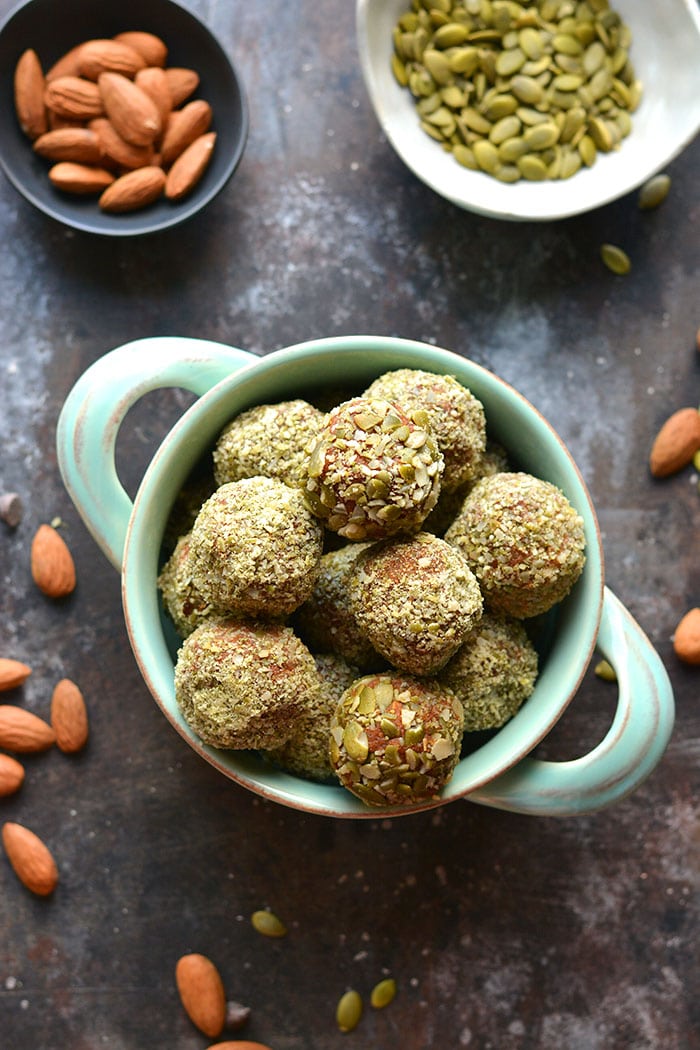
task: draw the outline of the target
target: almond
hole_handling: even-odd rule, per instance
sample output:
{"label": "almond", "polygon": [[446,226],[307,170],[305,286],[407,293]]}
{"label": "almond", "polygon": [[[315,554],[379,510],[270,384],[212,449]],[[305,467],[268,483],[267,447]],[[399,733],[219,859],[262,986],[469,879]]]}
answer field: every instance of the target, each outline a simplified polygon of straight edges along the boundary
{"label": "almond", "polygon": [[49,896],[54,890],[58,881],[58,871],[53,857],[49,849],[37,835],[29,829],[17,823],[7,822],[2,827],[2,839],[6,854],[17,876],[27,889],[40,896]]}
{"label": "almond", "polygon": [[181,957],[177,962],[175,975],[177,988],[184,1008],[192,1023],[206,1035],[212,1037],[218,1036],[224,1028],[226,1012],[225,994],[222,980],[216,966],[204,955],[193,953]]}
{"label": "almond", "polygon": [[97,137],[101,154],[101,160],[104,166],[130,170],[153,164],[155,155],[153,145],[143,146],[135,146],[123,139],[107,118],[97,118],[89,123],[90,129]]}
{"label": "almond", "polygon": [[44,98],[45,103],[48,108],[62,117],[80,121],[88,120],[100,115],[104,112],[102,97],[97,84],[77,76],[65,75],[48,82],[45,89]]}
{"label": "almond", "polygon": [[143,31],[127,31],[115,35],[114,40],[127,44],[140,54],[144,60],[146,65],[156,67],[164,67],[167,59],[168,49],[163,40],[154,34]]}
{"label": "almond", "polygon": [[92,81],[97,81],[100,75],[105,72],[117,72],[133,80],[138,70],[145,67],[146,63],[141,54],[126,43],[111,39],[94,39],[83,44],[78,56],[78,64],[79,74]]}
{"label": "almond", "polygon": [[271,1050],[271,1048],[265,1044],[247,1040],[229,1040],[210,1045],[206,1050]]}
{"label": "almond", "polygon": [[192,95],[199,85],[200,79],[196,71],[182,67],[168,67],[165,71],[171,96],[173,107],[177,107],[188,98]]}
{"label": "almond", "polygon": [[700,447],[700,413],[697,409],[688,407],[678,410],[669,417],[659,431],[652,445],[649,462],[651,472],[654,477],[664,477],[675,473],[690,463],[695,453]]}
{"label": "almond", "polygon": [[154,66],[149,66],[139,71],[135,78],[135,84],[143,90],[153,101],[158,109],[163,127],[172,108],[172,100],[165,71],[161,68]]}
{"label": "almond", "polygon": [[64,76],[79,76],[79,57],[83,44],[78,44],[72,48],[58,59],[50,68],[46,74],[46,81],[48,82]]}
{"label": "almond", "polygon": [[34,143],[33,148],[37,154],[47,159],[55,161],[69,161],[85,164],[98,164],[101,159],[100,144],[96,134],[88,128],[78,127],[67,127],[49,131],[39,137]]}
{"label": "almond", "polygon": [[98,85],[106,113],[119,135],[127,141],[138,146],[150,146],[161,130],[162,122],[156,105],[150,97],[133,82],[121,74],[108,72],[100,75]]}
{"label": "almond", "polygon": [[59,681],[53,690],[50,719],[55,734],[58,748],[65,753],[75,753],[83,749],[87,742],[89,730],[87,709],[82,692],[72,680],[66,678]]}
{"label": "almond", "polygon": [[20,762],[8,755],[0,754],[0,797],[6,797],[16,792],[21,786],[24,780],[24,768]]}
{"label": "almond", "polygon": [[114,175],[105,169],[87,165],[82,165],[71,162],[59,162],[50,169],[48,175],[51,182],[58,189],[78,195],[89,195],[103,192],[114,180]]}
{"label": "almond", "polygon": [[44,98],[45,80],[39,59],[34,49],[28,49],[23,52],[15,68],[14,81],[15,111],[22,131],[33,141],[46,131],[48,127]]}
{"label": "almond", "polygon": [[48,750],[55,742],[56,736],[52,727],[43,719],[29,711],[11,704],[2,704],[0,708],[0,747],[18,753],[33,753]]}
{"label": "almond", "polygon": [[187,104],[180,110],[175,110],[170,114],[164,131],[161,149],[163,164],[167,167],[197,138],[208,130],[212,120],[212,108],[206,100],[198,99]]}
{"label": "almond", "polygon": [[99,204],[103,211],[113,213],[121,213],[134,211],[149,205],[163,195],[166,179],[165,174],[161,168],[153,165],[137,169],[119,177],[104,191],[99,200]]}
{"label": "almond", "polygon": [[679,659],[685,663],[693,665],[700,665],[700,608],[696,607],[685,614],[676,628],[673,639],[673,648]]}
{"label": "almond", "polygon": [[179,200],[186,196],[198,183],[207,167],[211,158],[216,139],[216,132],[210,132],[200,136],[186,148],[174,162],[168,174],[165,189],[165,196],[172,200]]}
{"label": "almond", "polygon": [[0,692],[9,690],[18,687],[28,678],[31,673],[31,668],[22,662],[9,658],[0,658]]}
{"label": "almond", "polygon": [[[74,590],[76,583],[75,567],[69,548],[55,528],[47,524],[41,524],[35,533],[31,548],[31,570],[34,581],[41,591],[49,597],[62,597],[69,594]],[[65,164],[65,166],[78,168],[81,166]],[[57,164],[52,171],[61,166]],[[85,167],[85,171],[93,170]]]}

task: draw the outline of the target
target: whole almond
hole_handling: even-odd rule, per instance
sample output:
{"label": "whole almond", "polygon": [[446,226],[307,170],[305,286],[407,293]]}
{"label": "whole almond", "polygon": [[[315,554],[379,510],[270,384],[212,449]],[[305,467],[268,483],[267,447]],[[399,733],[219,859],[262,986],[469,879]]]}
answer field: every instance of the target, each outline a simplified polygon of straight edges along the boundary
{"label": "whole almond", "polygon": [[106,113],[119,135],[127,141],[138,146],[151,145],[161,130],[162,123],[158,109],[152,99],[133,82],[121,74],[108,72],[100,75],[98,85]]}
{"label": "whole almond", "polygon": [[100,145],[96,134],[88,128],[80,127],[68,127],[49,131],[42,135],[34,142],[33,149],[39,155],[47,159],[55,161],[68,161],[84,164],[98,164],[101,159]]}
{"label": "whole almond", "polygon": [[100,115],[105,111],[98,85],[79,76],[65,75],[52,80],[47,83],[44,95],[44,100],[47,107],[62,117],[80,121],[85,121]]}
{"label": "whole almond", "polygon": [[83,44],[78,56],[78,66],[79,74],[93,81],[97,81],[100,75],[105,72],[116,72],[133,79],[138,70],[145,67],[146,63],[141,54],[126,43],[111,39],[94,39]]}
{"label": "whole almond", "polygon": [[83,694],[77,685],[71,680],[66,678],[59,681],[55,687],[52,694],[50,720],[55,734],[57,747],[65,753],[76,753],[83,749],[88,739],[88,716]]}
{"label": "whole almond", "polygon": [[90,122],[89,128],[97,137],[101,161],[105,167],[112,167],[129,170],[153,164],[155,153],[152,145],[142,146],[133,145],[122,138],[108,119],[103,117]]}
{"label": "whole almond", "polygon": [[268,1045],[257,1042],[246,1040],[228,1040],[210,1045],[206,1050],[272,1050]]}
{"label": "whole almond", "polygon": [[678,410],[668,418],[659,431],[652,445],[649,462],[651,472],[654,477],[664,477],[675,473],[690,463],[695,453],[700,447],[700,413],[697,409],[688,407]]}
{"label": "whole almond", "polygon": [[696,607],[685,614],[676,628],[673,639],[673,645],[674,651],[680,660],[691,665],[700,665],[700,608]]}
{"label": "whole almond", "polygon": [[153,101],[158,109],[161,119],[163,127],[172,108],[172,100],[166,74],[162,67],[150,66],[141,70],[136,74],[135,82]]}
{"label": "whole almond", "polygon": [[174,162],[168,173],[165,189],[165,196],[172,200],[179,200],[183,198],[196,186],[210,162],[216,139],[216,132],[209,132],[200,136],[186,148]]}
{"label": "whole almond", "polygon": [[24,780],[25,771],[21,763],[14,758],[8,755],[0,754],[0,797],[6,797],[15,793],[21,786]]}
{"label": "whole almond", "polygon": [[82,165],[71,162],[58,162],[49,171],[48,176],[53,185],[58,189],[78,195],[92,195],[103,192],[114,180],[115,176],[106,169],[88,165]]}
{"label": "whole almond", "polygon": [[49,69],[46,74],[46,81],[48,82],[64,76],[79,76],[79,57],[83,44],[77,44],[59,58]]}
{"label": "whole almond", "polygon": [[16,753],[37,753],[47,750],[55,743],[56,735],[52,727],[40,717],[25,709],[11,704],[1,704],[0,709],[0,747]]}
{"label": "whole almond", "polygon": [[188,68],[180,67],[168,67],[165,70],[172,101],[172,106],[177,107],[188,98],[192,95],[199,85],[200,79],[196,71]]}
{"label": "whole almond", "polygon": [[6,822],[2,829],[2,839],[6,854],[17,876],[27,889],[36,895],[47,896],[53,892],[58,882],[58,870],[54,859],[49,849],[37,835],[25,826],[12,822]]}
{"label": "whole almond", "polygon": [[117,41],[127,44],[141,55],[146,65],[156,67],[165,67],[168,53],[168,48],[162,39],[154,34],[143,31],[127,31],[118,34],[113,38]]}
{"label": "whole almond", "polygon": [[208,131],[212,118],[212,110],[210,105],[206,100],[198,99],[184,105],[182,109],[172,111],[165,127],[161,147],[162,163],[167,167],[198,137]]}
{"label": "whole almond", "polygon": [[0,658],[0,692],[16,688],[20,685],[28,678],[31,673],[31,668],[22,662],[11,658]]}
{"label": "whole almond", "polygon": [[[35,533],[31,547],[31,570],[34,581],[39,589],[48,596],[55,598],[66,596],[74,590],[76,583],[76,578],[74,562],[68,546],[55,528],[47,524],[41,524]],[[79,168],[81,166],[65,164],[65,167]],[[54,171],[63,165],[57,165],[51,170]],[[92,170],[86,167],[85,171]]]}
{"label": "whole almond", "polygon": [[26,49],[20,57],[15,68],[14,83],[15,111],[22,131],[32,140],[36,139],[48,129],[46,109],[44,100],[45,80],[39,58],[34,49]]}
{"label": "whole almond", "polygon": [[217,1037],[224,1028],[226,1012],[225,994],[222,980],[214,963],[204,955],[193,953],[181,957],[176,964],[176,983],[183,1007],[193,1024],[209,1037]]}
{"label": "whole almond", "polygon": [[166,177],[162,168],[152,165],[137,169],[119,177],[104,191],[99,200],[100,209],[112,213],[121,213],[134,211],[147,206],[162,196],[165,187]]}

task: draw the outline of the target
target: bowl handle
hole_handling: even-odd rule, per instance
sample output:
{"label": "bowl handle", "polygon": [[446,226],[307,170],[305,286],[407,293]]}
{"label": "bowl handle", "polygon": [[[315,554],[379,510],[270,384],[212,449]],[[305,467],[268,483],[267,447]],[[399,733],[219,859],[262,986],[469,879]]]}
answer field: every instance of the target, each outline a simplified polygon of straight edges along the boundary
{"label": "bowl handle", "polygon": [[611,591],[605,588],[602,616],[597,641],[598,648],[615,669],[619,688],[618,703],[613,723],[603,740],[588,754],[572,761],[558,762],[538,760],[528,756],[510,770],[465,797],[469,800],[513,812],[537,815],[563,816],[587,813],[604,807],[632,792],[652,771],[660,759],[671,735],[674,718],[674,703],[671,685],[662,661],[636,621]]}
{"label": "bowl handle", "polygon": [[249,352],[205,340],[166,336],[140,339],[118,347],[97,360],[84,372],[70,392],[60,413],[57,428],[57,456],[63,481],[89,531],[115,568],[121,570],[125,539],[133,504],[116,474],[115,447],[118,433],[127,411],[147,392],[165,387],[180,387],[200,396],[230,374],[257,359]]}

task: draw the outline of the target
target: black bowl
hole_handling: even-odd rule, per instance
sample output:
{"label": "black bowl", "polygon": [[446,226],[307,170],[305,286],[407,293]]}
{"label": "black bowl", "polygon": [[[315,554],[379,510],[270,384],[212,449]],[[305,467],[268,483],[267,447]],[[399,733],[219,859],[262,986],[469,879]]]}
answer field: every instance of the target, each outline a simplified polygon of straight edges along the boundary
{"label": "black bowl", "polygon": [[[171,0],[140,0],[133,15],[128,13],[122,0],[30,0],[12,11],[0,28],[0,164],[11,183],[29,201],[51,217],[71,227],[93,233],[116,236],[130,236],[155,232],[181,223],[197,213],[220,192],[232,176],[242,156],[248,132],[248,110],[243,86],[236,69],[210,31],[193,15]],[[192,97],[207,99],[213,110],[212,130],[217,132],[216,145],[206,173],[190,195],[177,203],[164,198],[139,212],[111,214],[100,211],[96,198],[78,198],[59,191],[48,181],[48,163],[33,152],[31,143],[19,127],[14,108],[13,72],[20,56],[28,47],[36,50],[44,71],[73,46],[93,38],[106,38],[132,29],[157,34],[168,45],[168,65],[195,69],[200,76],[200,85]]]}

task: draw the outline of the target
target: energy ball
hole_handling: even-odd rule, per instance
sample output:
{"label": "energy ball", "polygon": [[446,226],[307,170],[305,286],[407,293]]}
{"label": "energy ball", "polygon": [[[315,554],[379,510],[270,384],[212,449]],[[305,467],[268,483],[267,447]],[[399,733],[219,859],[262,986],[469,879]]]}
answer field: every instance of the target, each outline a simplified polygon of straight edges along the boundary
{"label": "energy ball", "polygon": [[427,412],[430,425],[445,460],[442,488],[447,491],[458,488],[477,474],[486,443],[486,425],[483,405],[472,393],[452,376],[435,374],[420,370],[400,369],[379,376],[364,393],[369,398],[382,398],[400,406],[410,414],[422,409]]}
{"label": "energy ball", "polygon": [[462,705],[450,689],[434,680],[421,680],[396,673],[361,677],[345,692],[331,720],[330,751],[331,764],[342,785],[368,805],[408,807],[436,799],[451,777],[460,755],[464,721]]}
{"label": "energy ball", "polygon": [[566,497],[555,485],[526,473],[502,472],[479,480],[464,501],[462,510],[445,534],[445,539],[462,552],[479,582],[486,606],[490,611],[520,618],[529,618],[545,612],[567,595],[581,574],[585,562],[583,521]]}
{"label": "energy ball", "polygon": [[188,533],[179,539],[172,554],[163,567],[157,581],[162,597],[164,608],[169,615],[178,633],[184,638],[205,620],[217,615],[216,611],[197,589],[192,580],[190,555],[191,537]]}
{"label": "energy ball", "polygon": [[308,650],[289,627],[256,623],[243,623],[231,620],[212,620],[202,624],[187,637],[179,650],[175,670],[175,695],[182,714],[188,724],[205,744],[224,749],[269,749],[281,746],[287,740],[305,709],[318,703],[320,684],[315,662]]}
{"label": "energy ball", "polygon": [[305,493],[308,506],[331,530],[352,541],[378,539],[401,532],[416,532],[437,500],[444,463],[437,443],[430,429],[426,411],[418,410],[409,414],[385,400],[357,397],[343,403],[328,414],[317,440],[310,446]]}
{"label": "energy ball", "polygon": [[190,558],[193,583],[207,601],[217,608],[236,615],[273,618],[288,615],[310,596],[322,551],[323,531],[317,519],[307,510],[301,492],[276,479],[254,477],[224,484],[204,503],[192,529]]}
{"label": "energy ball", "polygon": [[373,545],[357,559],[350,581],[351,608],[359,627],[377,651],[399,670],[418,676],[434,674],[453,656],[482,613],[483,601],[477,581],[460,551],[430,533],[422,532],[413,537],[392,539]]}
{"label": "energy ball", "polygon": [[349,583],[357,559],[361,553],[373,545],[366,543],[350,544],[322,555],[310,598],[294,613],[294,628],[313,653],[331,651],[362,670],[377,670],[382,662],[376,651],[360,628],[350,606]]}
{"label": "energy ball", "polygon": [[320,680],[320,688],[317,701],[306,709],[296,722],[291,736],[282,747],[265,752],[266,757],[285,770],[306,779],[318,782],[329,781],[333,776],[329,755],[330,722],[331,717],[344,693],[358,676],[358,671],[339,656],[329,653],[314,656]]}
{"label": "energy ball", "polygon": [[498,728],[510,719],[534,690],[538,672],[538,660],[537,653],[521,622],[512,618],[500,617],[486,613],[439,676],[440,683],[450,687],[463,704],[466,732]]}
{"label": "energy ball", "polygon": [[256,406],[245,411],[230,422],[220,435],[213,454],[215,480],[219,485],[249,477],[260,476],[276,478],[295,488],[303,485],[307,459],[306,446],[318,433],[325,417],[323,413],[304,400],[298,399],[275,404]]}

